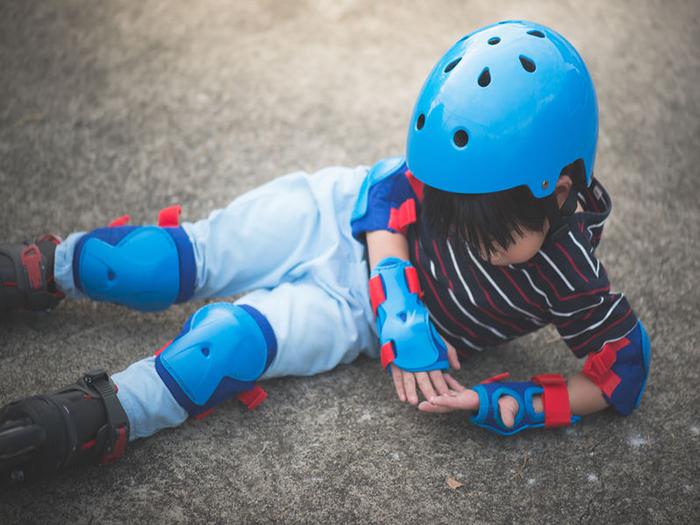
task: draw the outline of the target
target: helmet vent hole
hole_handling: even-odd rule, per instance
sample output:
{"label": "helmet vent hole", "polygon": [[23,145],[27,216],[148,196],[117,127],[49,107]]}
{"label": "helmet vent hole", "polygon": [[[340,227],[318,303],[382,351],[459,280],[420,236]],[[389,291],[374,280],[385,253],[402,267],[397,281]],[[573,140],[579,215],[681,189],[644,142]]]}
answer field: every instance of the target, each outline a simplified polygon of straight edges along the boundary
{"label": "helmet vent hole", "polygon": [[417,119],[416,125],[416,129],[419,130],[420,130],[424,127],[425,121],[425,116],[424,114],[420,114]]}
{"label": "helmet vent hole", "polygon": [[496,36],[489,39],[488,42],[489,45],[494,45],[498,44],[501,40],[500,37],[499,37]]}
{"label": "helmet vent hole", "polygon": [[536,66],[533,60],[523,55],[519,55],[519,59],[523,68],[528,72],[532,73],[536,70]]}
{"label": "helmet vent hole", "polygon": [[530,30],[532,31],[528,31],[527,34],[540,38],[544,38],[546,36],[541,31],[537,30]]}
{"label": "helmet vent hole", "polygon": [[478,85],[482,87],[485,87],[489,85],[491,81],[491,78],[489,69],[488,67],[483,69],[478,78]]}
{"label": "helmet vent hole", "polygon": [[468,142],[469,138],[468,133],[464,130],[459,130],[454,133],[453,139],[454,143],[458,148],[462,148],[466,146]]}
{"label": "helmet vent hole", "polygon": [[461,60],[463,58],[461,57],[458,58],[452,61],[445,67],[444,72],[444,73],[448,73],[454,69]]}

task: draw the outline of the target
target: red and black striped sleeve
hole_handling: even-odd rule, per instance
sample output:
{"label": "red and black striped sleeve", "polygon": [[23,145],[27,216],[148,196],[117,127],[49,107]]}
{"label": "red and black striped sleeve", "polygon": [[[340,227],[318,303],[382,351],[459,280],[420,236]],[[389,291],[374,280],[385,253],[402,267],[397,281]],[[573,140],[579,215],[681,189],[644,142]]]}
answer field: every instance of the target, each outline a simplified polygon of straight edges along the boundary
{"label": "red and black striped sleeve", "polygon": [[551,320],[562,338],[576,356],[581,357],[599,350],[608,342],[617,340],[623,337],[633,329],[638,320],[626,298],[621,292],[613,291],[604,266],[594,255],[594,250],[585,234],[571,229],[564,237],[553,241],[536,256],[534,270],[540,282],[541,288],[549,297]]}

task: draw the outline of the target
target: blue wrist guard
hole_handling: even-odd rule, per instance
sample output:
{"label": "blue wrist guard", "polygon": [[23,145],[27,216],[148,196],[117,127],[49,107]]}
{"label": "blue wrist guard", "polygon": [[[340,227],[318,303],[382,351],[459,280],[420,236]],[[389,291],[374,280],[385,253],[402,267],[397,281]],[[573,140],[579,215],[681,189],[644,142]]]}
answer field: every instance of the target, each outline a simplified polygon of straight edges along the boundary
{"label": "blue wrist guard", "polygon": [[402,369],[411,372],[417,372],[449,368],[447,356],[447,348],[429,318],[428,310],[420,299],[420,286],[416,269],[408,262],[392,256],[379,262],[374,269],[369,282],[370,298],[376,317],[381,346],[381,364],[386,369],[392,363]]}
{"label": "blue wrist guard", "polygon": [[[479,396],[480,405],[478,412],[469,420],[474,424],[501,435],[507,436],[515,434],[527,428],[551,428],[571,425],[577,422],[581,417],[571,415],[567,387],[563,377],[556,374],[544,374],[532,377],[532,381],[524,382],[487,382],[476,385],[473,389]],[[507,428],[501,419],[498,402],[502,396],[511,396],[516,399],[519,407],[513,427]],[[539,413],[535,412],[532,400],[535,395],[541,395],[544,411]]]}

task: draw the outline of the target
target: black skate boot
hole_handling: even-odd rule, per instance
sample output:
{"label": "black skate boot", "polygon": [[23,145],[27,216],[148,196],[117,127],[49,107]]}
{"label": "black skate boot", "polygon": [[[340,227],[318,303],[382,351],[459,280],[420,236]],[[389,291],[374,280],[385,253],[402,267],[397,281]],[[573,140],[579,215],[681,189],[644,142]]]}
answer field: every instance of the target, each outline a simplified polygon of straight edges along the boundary
{"label": "black skate boot", "polygon": [[0,318],[12,311],[23,309],[38,311],[51,309],[57,305],[64,296],[57,288],[53,276],[55,248],[61,242],[58,237],[49,235],[41,238],[34,243],[0,243]]}
{"label": "black skate boot", "polygon": [[53,394],[29,397],[11,403],[0,410],[0,487],[35,481],[71,467],[83,464],[107,464],[115,461],[123,455],[128,441],[129,431],[128,419],[116,395],[116,387],[105,371],[90,372],[75,383]]}

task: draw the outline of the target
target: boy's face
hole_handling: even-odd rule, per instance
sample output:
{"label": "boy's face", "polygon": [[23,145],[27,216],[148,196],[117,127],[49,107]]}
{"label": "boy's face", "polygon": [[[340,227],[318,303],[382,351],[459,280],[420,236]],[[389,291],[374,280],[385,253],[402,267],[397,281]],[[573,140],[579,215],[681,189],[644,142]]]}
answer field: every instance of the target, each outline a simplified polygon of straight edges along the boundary
{"label": "boy's face", "polygon": [[510,264],[516,264],[525,262],[533,258],[540,249],[544,242],[549,228],[548,222],[546,220],[542,231],[537,231],[525,230],[521,233],[513,232],[514,243],[505,249],[497,245],[489,256],[485,256],[486,250],[482,249],[480,255],[484,259],[494,266],[506,266]]}
{"label": "boy's face", "polygon": [[[486,250],[480,249],[480,256],[494,266],[504,266],[526,262],[535,256],[544,243],[550,227],[549,221],[545,218],[542,231],[535,231],[523,229],[522,233],[513,232],[514,243],[505,249],[497,245],[494,248],[493,252],[490,256],[486,256]],[[555,193],[558,205],[561,207],[568,196],[572,186],[572,181],[569,175],[562,175],[558,180],[555,189]],[[581,205],[577,203],[576,212],[583,211]]]}

